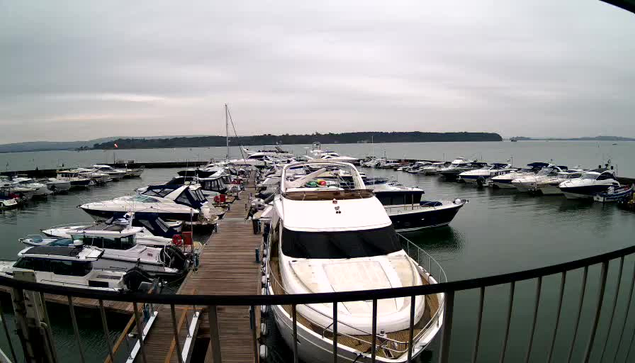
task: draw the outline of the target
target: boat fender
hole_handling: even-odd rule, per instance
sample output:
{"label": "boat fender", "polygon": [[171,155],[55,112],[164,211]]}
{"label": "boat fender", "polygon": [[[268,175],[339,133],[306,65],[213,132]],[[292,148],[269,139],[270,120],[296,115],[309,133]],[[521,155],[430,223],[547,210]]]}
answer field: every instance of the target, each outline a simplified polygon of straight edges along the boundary
{"label": "boat fender", "polygon": [[261,310],[261,315],[263,316],[267,316],[268,312],[268,306],[266,305],[261,305],[260,312]]}
{"label": "boat fender", "polygon": [[266,281],[264,281],[263,285],[264,285],[261,290],[261,295],[267,295]]}
{"label": "boat fender", "polygon": [[260,332],[262,336],[266,336],[268,332],[266,323],[262,322],[260,328]]}
{"label": "boat fender", "polygon": [[181,246],[183,243],[183,239],[181,235],[174,235],[172,238],[172,243],[177,246]]}
{"label": "boat fender", "polygon": [[261,359],[266,360],[268,356],[268,349],[266,345],[262,344],[261,344],[259,348],[259,354]]}

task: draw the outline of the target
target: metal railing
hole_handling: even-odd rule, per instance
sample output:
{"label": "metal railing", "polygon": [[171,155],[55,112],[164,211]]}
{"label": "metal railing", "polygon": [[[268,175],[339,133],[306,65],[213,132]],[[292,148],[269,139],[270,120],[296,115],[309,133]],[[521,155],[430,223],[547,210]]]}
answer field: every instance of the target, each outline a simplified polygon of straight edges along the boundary
{"label": "metal railing", "polygon": [[[146,336],[139,321],[139,304],[163,304],[170,307],[174,315],[174,306],[207,306],[208,321],[212,322],[209,327],[213,346],[217,347],[215,362],[220,362],[223,348],[220,343],[216,312],[219,306],[263,306],[288,305],[292,306],[293,334],[297,339],[298,331],[297,306],[311,304],[334,304],[355,301],[372,301],[373,321],[371,337],[371,353],[363,355],[363,360],[374,362],[383,358],[377,356],[377,315],[378,299],[411,298],[433,294],[444,294],[443,326],[439,351],[439,362],[450,362],[450,346],[455,315],[455,297],[457,292],[472,290],[478,291],[479,299],[475,340],[472,346],[472,362],[477,362],[483,326],[486,322],[483,312],[487,288],[500,285],[509,286],[509,298],[506,304],[504,338],[502,342],[500,360],[504,361],[509,352],[508,345],[511,333],[512,311],[520,281],[536,280],[536,287],[528,330],[530,338],[526,345],[526,362],[530,359],[535,338],[539,304],[544,296],[542,286],[543,280],[549,276],[560,276],[555,320],[551,321],[553,328],[550,338],[548,362],[553,360],[555,350],[565,348],[555,344],[557,335],[562,329],[563,297],[569,271],[582,269],[583,277],[578,302],[573,308],[576,312],[571,345],[567,349],[567,361],[571,361],[574,346],[582,335],[581,328],[585,319],[581,306],[590,298],[586,292],[591,266],[600,265],[599,289],[593,299],[594,307],[590,319],[585,320],[589,327],[582,361],[588,362],[594,349],[601,359],[624,355],[628,360],[635,336],[633,327],[627,323],[631,307],[635,274],[623,278],[626,257],[635,254],[635,246],[574,261],[523,271],[480,278],[447,282],[444,271],[430,255],[412,246],[410,241],[405,240],[406,251],[441,283],[401,288],[345,292],[289,295],[172,295],[108,292],[42,284],[0,277],[0,285],[10,288],[19,295],[32,290],[38,295],[49,294],[63,295],[67,297],[77,344],[82,362],[84,355],[81,334],[77,326],[72,296],[95,300],[101,315],[105,316],[104,301],[133,302],[135,320],[138,324],[138,336]],[[615,292],[610,305],[604,306],[609,264],[612,260],[619,264]],[[604,316],[603,326],[614,333],[618,345],[613,352],[606,352],[609,335],[596,342],[598,326],[602,317],[602,308],[608,309]],[[627,301],[618,309],[624,313],[619,320],[615,320],[619,302],[616,296],[623,294],[624,286],[628,286]],[[108,356],[114,356],[106,319],[102,318],[104,333],[109,349]],[[143,342],[139,342],[139,361],[148,362]],[[334,309],[331,331],[337,338],[337,309]],[[9,339],[9,345],[13,360],[17,360],[15,352],[23,347],[14,347]],[[8,336],[12,334],[5,321],[4,315],[1,311],[4,333]],[[50,326],[48,317],[44,314],[39,323]],[[338,339],[333,339],[333,351],[338,352]],[[178,328],[174,326],[174,338],[178,343]],[[295,358],[299,353],[297,347],[292,347]],[[254,355],[258,350],[258,345],[254,339]],[[414,322],[414,309],[412,309],[411,330]],[[412,356],[412,345],[408,345],[408,354]],[[25,352],[27,357],[32,356],[34,352]],[[49,355],[54,361],[55,353]],[[16,317],[23,313],[17,310]],[[56,338],[50,334],[51,341]]]}

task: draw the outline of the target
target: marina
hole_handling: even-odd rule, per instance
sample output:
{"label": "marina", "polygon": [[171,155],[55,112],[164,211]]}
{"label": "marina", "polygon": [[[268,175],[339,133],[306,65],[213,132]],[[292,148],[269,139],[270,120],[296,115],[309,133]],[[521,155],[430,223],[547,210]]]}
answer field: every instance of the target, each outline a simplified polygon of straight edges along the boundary
{"label": "marina", "polygon": [[[540,196],[516,190],[502,189],[470,182],[448,181],[444,176],[409,172],[411,165],[423,169],[428,162],[422,159],[396,159],[389,168],[358,167],[364,180],[382,202],[388,215],[440,209],[443,204],[459,207],[445,223],[426,222],[421,228],[398,228],[398,222],[391,219],[397,229],[405,230],[409,253],[436,277],[444,269],[449,281],[516,271],[580,258],[626,246],[622,233],[635,228],[632,215],[610,204],[567,199],[562,196]],[[147,362],[178,361],[178,354],[185,361],[214,361],[213,339],[218,338],[222,361],[252,361],[257,357],[262,360],[285,361],[293,357],[293,346],[272,319],[276,314],[261,314],[261,303],[251,306],[218,306],[210,326],[210,305],[177,305],[173,315],[170,304],[151,304],[151,319],[141,325],[146,329],[144,347],[133,349],[136,321],[123,328],[116,339],[115,362],[134,353],[132,360],[141,362],[143,349]],[[281,178],[262,169],[253,169],[240,194],[220,200],[217,190],[227,184],[209,184],[206,198],[227,207],[211,231],[197,227],[192,240],[203,242],[196,267],[180,281],[153,292],[159,298],[166,294],[207,296],[222,295],[262,295],[261,266],[255,258],[264,259],[263,235],[253,232],[267,232],[266,217],[256,228],[249,215],[261,220],[271,188],[255,188],[268,178]],[[146,185],[160,186],[182,173],[183,168],[165,169],[147,168],[141,178],[126,179],[104,187],[95,187],[67,195],[54,195],[45,200],[33,202],[20,209],[6,210],[0,218],[7,233],[15,236],[13,248],[7,244],[4,258],[9,258],[23,248],[16,240],[39,231],[31,226],[34,215],[42,229],[61,224],[90,224],[91,217],[75,206],[149,190]],[[476,323],[469,308],[479,301],[472,295],[456,300],[453,334],[470,336],[466,328]],[[131,302],[105,300],[103,305],[114,325],[121,326],[129,319],[134,320],[134,306]],[[418,361],[434,360],[442,352],[440,331],[438,336],[433,335],[426,350],[418,354]],[[494,342],[503,338],[494,334],[482,338],[481,359],[497,355]],[[72,303],[76,309],[100,310],[99,300],[75,296]],[[512,243],[505,235],[492,233],[503,220],[516,233]],[[427,313],[423,326],[438,312],[444,313],[439,301],[428,298],[425,303],[435,307]],[[84,348],[99,351],[96,361],[110,360],[107,347],[102,344]],[[531,299],[520,298],[529,292],[517,286],[516,309],[531,304]],[[45,294],[47,301],[61,307],[68,306],[68,297]],[[545,299],[558,289],[554,280],[545,279],[542,288]],[[496,260],[496,255],[514,256],[520,253],[536,255],[540,260],[522,259]],[[271,269],[279,275],[269,277],[272,288],[280,293],[281,276],[279,270]],[[488,294],[503,301],[507,298],[504,290],[493,287]],[[323,174],[311,185],[328,187],[330,174]],[[543,227],[539,240],[535,230],[524,222],[527,217]],[[591,231],[579,225],[596,225],[600,219],[604,226],[621,226]],[[603,245],[588,243],[588,234],[602,236]],[[549,299],[542,302],[541,309],[553,310],[555,301]],[[482,318],[497,321],[496,312],[486,310]],[[574,273],[569,280],[570,285],[582,283]],[[72,333],[56,339],[74,341]],[[299,324],[308,324],[303,315],[298,315]],[[510,336],[523,332],[511,326]],[[511,357],[522,353],[511,349],[507,354]],[[403,353],[406,342],[394,347]],[[377,353],[386,358],[386,348],[381,348]],[[582,311],[591,311],[594,306],[585,304]],[[620,170],[628,170],[629,165],[619,165]],[[292,314],[290,304],[283,312]],[[537,337],[535,344],[547,344]],[[174,326],[180,339],[174,339]],[[31,220],[17,223],[29,215]],[[370,342],[371,334],[361,340]],[[597,287],[591,279],[589,288]],[[345,339],[343,335],[340,344],[348,344]],[[78,200],[69,206],[68,199]],[[360,163],[367,157],[357,156]],[[429,252],[432,264],[425,258]],[[607,288],[617,287],[611,281]],[[633,322],[626,320],[628,330]],[[218,337],[212,332],[218,326]],[[618,177],[625,183],[631,179]],[[487,252],[497,249],[495,256]],[[460,358],[460,351],[451,353]],[[396,340],[409,338],[406,334]],[[539,325],[536,330],[548,329]],[[49,213],[60,209],[63,213]],[[499,304],[490,302],[490,308]]]}

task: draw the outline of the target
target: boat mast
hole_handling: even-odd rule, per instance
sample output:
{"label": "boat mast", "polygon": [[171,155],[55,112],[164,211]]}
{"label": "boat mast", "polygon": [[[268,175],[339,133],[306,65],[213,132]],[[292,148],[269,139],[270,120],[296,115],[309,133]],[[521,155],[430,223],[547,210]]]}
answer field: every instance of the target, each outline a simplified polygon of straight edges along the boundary
{"label": "boat mast", "polygon": [[227,150],[226,155],[226,159],[228,162],[229,158],[229,126],[228,107],[226,103],[225,105],[225,109],[226,127],[226,146]]}

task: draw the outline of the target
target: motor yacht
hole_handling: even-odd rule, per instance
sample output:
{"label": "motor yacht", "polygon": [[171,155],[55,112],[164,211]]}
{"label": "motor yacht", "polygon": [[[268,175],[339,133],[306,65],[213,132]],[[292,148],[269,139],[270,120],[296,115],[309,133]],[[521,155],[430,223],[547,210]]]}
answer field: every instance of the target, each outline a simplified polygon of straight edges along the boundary
{"label": "motor yacht", "polygon": [[616,180],[614,172],[611,170],[596,169],[596,170],[586,172],[579,178],[565,181],[559,184],[559,188],[563,193],[567,199],[591,199],[596,194],[606,192],[611,187],[618,188],[622,185]]}
{"label": "motor yacht", "polygon": [[[360,162],[359,158],[352,157],[339,154],[333,151],[327,150],[322,149],[321,143],[317,142],[314,142],[311,149],[310,154],[310,158],[324,161],[345,162],[356,164]],[[374,167],[378,167],[375,164]]]}
{"label": "motor yacht", "polygon": [[555,176],[550,176],[536,182],[535,186],[529,189],[530,193],[534,193],[544,195],[561,195],[564,193],[560,190],[559,185],[563,182],[568,180],[580,178],[584,171],[580,170],[568,170],[566,171],[560,172]]}
{"label": "motor yacht", "polygon": [[50,191],[57,194],[60,193],[64,193],[70,190],[71,188],[71,183],[69,180],[65,180],[56,178],[49,178],[41,181],[44,183]]}
{"label": "motor yacht", "polygon": [[90,177],[87,177],[78,171],[76,170],[62,170],[57,172],[57,178],[62,180],[69,181],[71,185],[71,189],[82,189],[87,188],[95,184]]}
{"label": "motor yacht", "polygon": [[[296,164],[287,165],[283,168],[280,190],[267,214],[271,226],[265,247],[266,255],[264,272],[267,282],[265,292],[272,295],[318,293],[403,287],[437,283],[436,279],[404,251],[390,219],[378,199],[366,188],[360,175],[352,164],[338,162],[314,164],[310,162],[302,164],[311,172],[291,171]],[[377,362],[405,362],[408,358],[411,298],[381,299],[377,307]],[[297,305],[297,321],[298,355],[301,360],[315,362],[333,362],[333,306],[326,304]],[[370,362],[370,344],[372,333],[372,301],[338,303],[337,311],[338,341],[337,351],[338,361],[354,362]],[[443,294],[414,298],[414,320],[412,346],[413,357],[417,357],[429,344],[442,327]],[[270,307],[282,337],[289,346],[293,346],[293,320],[291,306],[275,306]],[[331,177],[337,177],[342,169],[352,173],[354,183],[339,183]]]}
{"label": "motor yacht", "polygon": [[549,178],[557,177],[559,173],[561,173],[569,169],[565,166],[559,166],[551,164],[543,168],[535,174],[532,173],[512,180],[512,184],[518,191],[523,192],[530,192],[536,189],[538,183]]}
{"label": "motor yacht", "polygon": [[165,222],[159,217],[153,214],[138,212],[140,213],[128,213],[121,217],[115,217],[105,221],[100,221],[92,223],[72,223],[54,226],[50,228],[41,230],[43,234],[49,237],[60,238],[70,238],[74,235],[84,234],[85,232],[92,233],[104,231],[115,232],[121,233],[135,227],[141,230],[135,233],[136,244],[153,247],[164,247],[172,244],[174,236],[180,235],[182,230],[182,222]]}
{"label": "motor yacht", "polygon": [[125,177],[127,173],[126,170],[116,169],[111,166],[102,164],[96,164],[91,167],[96,171],[107,174],[114,181],[118,181]]}
{"label": "motor yacht", "polygon": [[507,163],[494,163],[489,166],[474,170],[466,171],[459,174],[458,178],[464,182],[470,184],[488,185],[491,178],[500,175],[506,174],[516,170],[511,164]]}
{"label": "motor yacht", "polygon": [[447,200],[434,200],[430,201],[422,200],[424,192],[422,189],[415,187],[407,187],[394,182],[377,185],[372,187],[373,192],[377,198],[383,205],[392,222],[395,229],[399,232],[411,232],[429,228],[433,228],[447,226],[454,218],[459,211],[468,201],[457,198],[451,201]]}
{"label": "motor yacht", "polygon": [[431,164],[422,168],[421,169],[418,174],[425,175],[438,175],[439,171],[444,168],[448,167],[450,163],[444,162],[435,162]]}
{"label": "motor yacht", "polygon": [[422,174],[424,169],[425,168],[432,165],[432,162],[418,161],[408,168],[405,168],[404,171],[411,174]]}
{"label": "motor yacht", "polygon": [[188,258],[178,249],[170,245],[161,248],[151,247],[137,243],[136,236],[143,230],[139,226],[120,229],[115,228],[95,229],[87,229],[73,232],[69,238],[46,238],[40,235],[30,235],[25,238],[21,238],[20,242],[32,246],[44,246],[71,247],[80,240],[84,246],[90,246],[100,248],[103,252],[99,260],[93,263],[94,268],[112,271],[126,271],[137,266],[150,275],[166,278],[176,277],[187,271],[189,264]]}
{"label": "motor yacht", "polygon": [[513,180],[527,176],[535,174],[543,168],[549,166],[549,163],[541,162],[534,162],[527,165],[527,167],[520,170],[492,177],[491,180],[495,188],[506,189],[516,189],[512,183]]}
{"label": "motor yacht", "polygon": [[104,185],[114,180],[113,179],[110,174],[106,173],[94,168],[78,168],[74,169],[80,176],[91,179],[93,185]]}
{"label": "motor yacht", "polygon": [[164,194],[158,195],[150,193],[154,195],[139,194],[131,196],[125,196],[106,201],[86,203],[79,207],[98,220],[104,219],[108,219],[131,212],[135,213],[140,212],[153,213],[165,220],[192,221],[197,221],[204,216],[198,208],[203,203],[187,194],[178,201],[176,201],[190,186],[181,186]]}
{"label": "motor yacht", "polygon": [[34,276],[36,282],[45,284],[70,287],[76,287],[93,290],[108,291],[137,290],[142,282],[150,282],[150,277],[138,269],[133,269],[126,271],[114,271],[95,268],[94,264],[98,262],[104,253],[102,249],[83,245],[79,242],[69,246],[38,246],[28,247],[18,252],[18,261],[0,261],[0,275],[11,278],[21,279],[26,275]]}
{"label": "motor yacht", "polygon": [[442,175],[445,179],[451,181],[456,180],[459,175],[463,172],[471,170],[480,169],[486,167],[487,163],[480,162],[468,160],[460,157],[452,161],[450,165],[444,168],[438,169],[438,174]]}
{"label": "motor yacht", "polygon": [[32,195],[33,198],[45,198],[52,193],[49,189],[46,184],[38,183],[33,178],[18,177],[12,179],[13,188],[14,192],[20,190],[26,190],[31,189],[33,194]]}

